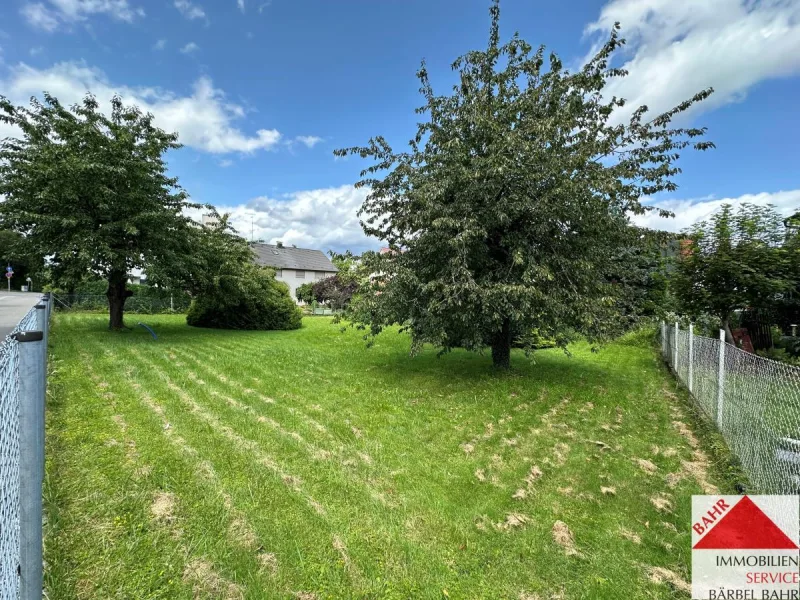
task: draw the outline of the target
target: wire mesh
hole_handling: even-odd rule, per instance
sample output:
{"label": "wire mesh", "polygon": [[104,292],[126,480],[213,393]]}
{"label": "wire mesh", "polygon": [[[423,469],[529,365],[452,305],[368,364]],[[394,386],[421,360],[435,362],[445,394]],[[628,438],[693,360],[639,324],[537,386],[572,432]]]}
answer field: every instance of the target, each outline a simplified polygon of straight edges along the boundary
{"label": "wire mesh", "polygon": [[37,314],[37,309],[32,307],[19,322],[11,333],[15,333],[21,331],[32,331],[38,329]]}
{"label": "wire mesh", "polygon": [[[680,380],[690,388],[697,405],[705,415],[716,423],[733,454],[738,456],[755,492],[772,494],[800,492],[800,368],[754,355],[722,341],[700,336],[692,336],[690,353],[689,332],[678,330],[673,326],[663,326],[662,331],[662,351],[665,360]],[[719,365],[722,352],[722,371]],[[689,365],[691,361],[691,380]]]}
{"label": "wire mesh", "polygon": [[[0,342],[0,599],[14,599],[18,597],[19,585],[20,539],[20,440],[19,419],[20,415],[19,394],[19,343],[10,336]],[[33,307],[20,321],[12,332],[37,330],[37,311]]]}
{"label": "wire mesh", "polygon": [[17,377],[19,357],[18,343],[11,338],[6,338],[0,345],[0,485],[2,489],[0,497],[0,598],[16,598],[19,583],[18,576],[20,541],[19,512],[20,480],[19,463],[20,459],[19,434],[19,382]]}

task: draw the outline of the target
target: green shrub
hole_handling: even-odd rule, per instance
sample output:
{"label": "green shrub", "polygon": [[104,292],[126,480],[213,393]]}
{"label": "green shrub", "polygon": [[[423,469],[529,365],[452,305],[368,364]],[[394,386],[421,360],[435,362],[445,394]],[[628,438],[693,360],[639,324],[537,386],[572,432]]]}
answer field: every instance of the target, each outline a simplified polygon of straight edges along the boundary
{"label": "green shrub", "polygon": [[254,265],[246,265],[239,274],[220,277],[217,286],[207,289],[193,300],[187,315],[187,324],[191,326],[224,329],[251,330],[285,330],[301,328],[302,313],[290,296],[288,287],[274,278],[274,271]]}
{"label": "green shrub", "polygon": [[800,366],[800,357],[795,357],[790,354],[783,348],[774,348],[766,350],[760,350],[755,353],[762,357],[781,362],[794,366]]}
{"label": "green shrub", "polygon": [[556,347],[557,343],[554,339],[541,334],[538,328],[533,328],[528,335],[521,336],[514,340],[511,347],[534,350],[539,349],[544,349]]}
{"label": "green shrub", "polygon": [[301,285],[296,288],[295,293],[297,299],[308,304],[312,303],[315,299],[314,297],[313,290],[314,282],[308,282]]}
{"label": "green shrub", "polygon": [[658,342],[659,336],[659,332],[658,328],[653,321],[649,322],[643,322],[637,327],[628,331],[616,340],[621,345],[637,347],[651,347]]}

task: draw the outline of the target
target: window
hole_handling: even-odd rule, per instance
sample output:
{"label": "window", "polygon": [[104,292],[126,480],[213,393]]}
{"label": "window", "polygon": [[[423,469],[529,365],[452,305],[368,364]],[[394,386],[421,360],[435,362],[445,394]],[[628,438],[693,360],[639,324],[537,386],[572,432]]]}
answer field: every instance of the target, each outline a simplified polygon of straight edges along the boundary
{"label": "window", "polygon": [[303,270],[296,270],[296,278],[299,279],[304,279],[305,277],[305,271]]}
{"label": "window", "polygon": [[327,276],[325,272],[316,272],[316,274],[315,275],[317,280],[321,280],[326,278],[326,276]]}
{"label": "window", "polygon": [[276,269],[276,277],[282,277],[282,269]]}

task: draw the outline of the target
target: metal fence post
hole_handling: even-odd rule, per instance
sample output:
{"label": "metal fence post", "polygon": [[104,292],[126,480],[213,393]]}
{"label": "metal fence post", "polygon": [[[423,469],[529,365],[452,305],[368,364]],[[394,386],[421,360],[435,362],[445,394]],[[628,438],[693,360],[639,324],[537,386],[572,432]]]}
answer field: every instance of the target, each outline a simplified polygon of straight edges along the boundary
{"label": "metal fence post", "polygon": [[723,413],[724,391],[724,363],[725,347],[726,343],[725,338],[725,331],[721,329],[719,337],[720,343],[718,373],[717,407],[717,425],[721,430]]}
{"label": "metal fence post", "polygon": [[42,490],[44,475],[44,337],[41,331],[18,332],[13,336],[19,344],[19,393],[20,489],[20,600],[41,600],[43,591]]}
{"label": "metal fence post", "polygon": [[693,364],[694,360],[693,341],[693,323],[689,323],[689,330],[688,345],[689,349],[688,358],[688,388],[691,394],[693,391]]}
{"label": "metal fence post", "polygon": [[665,323],[662,319],[660,326],[661,349],[662,351],[662,360],[666,354],[666,333],[665,335],[666,328]]}
{"label": "metal fence post", "polygon": [[677,374],[678,368],[678,343],[679,325],[676,320],[674,327],[673,357],[673,368]]}

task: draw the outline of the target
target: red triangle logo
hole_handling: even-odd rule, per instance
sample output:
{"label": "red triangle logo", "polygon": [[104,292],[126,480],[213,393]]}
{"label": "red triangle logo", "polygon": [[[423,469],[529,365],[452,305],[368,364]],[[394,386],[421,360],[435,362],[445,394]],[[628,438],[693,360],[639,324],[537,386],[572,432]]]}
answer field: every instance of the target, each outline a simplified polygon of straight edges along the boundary
{"label": "red triangle logo", "polygon": [[744,496],[706,535],[697,542],[693,549],[709,549],[732,550],[740,549],[757,550],[797,550],[798,546],[747,496]]}

